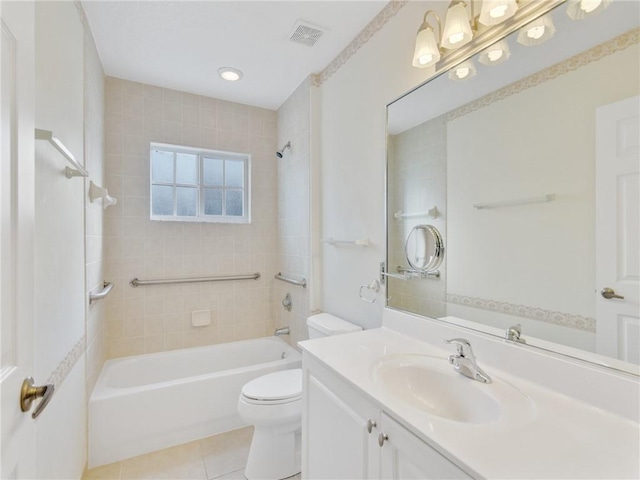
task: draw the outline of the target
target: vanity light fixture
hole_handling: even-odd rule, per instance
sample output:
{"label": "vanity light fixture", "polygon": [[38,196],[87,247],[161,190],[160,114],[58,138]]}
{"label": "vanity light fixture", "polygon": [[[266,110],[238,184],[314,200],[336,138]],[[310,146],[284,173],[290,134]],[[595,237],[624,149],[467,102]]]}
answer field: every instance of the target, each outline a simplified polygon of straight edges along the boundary
{"label": "vanity light fixture", "polygon": [[551,38],[555,33],[555,27],[551,18],[550,15],[545,15],[537,19],[521,28],[517,37],[517,42],[526,46],[532,46],[541,44]]}
{"label": "vanity light fixture", "polygon": [[497,65],[504,62],[508,59],[510,55],[510,51],[507,43],[504,39],[488,47],[481,52],[478,59],[482,64],[489,66]]}
{"label": "vanity light fixture", "polygon": [[223,67],[218,70],[218,74],[222,79],[233,82],[242,79],[243,75],[243,72],[237,69],[230,67]]}
{"label": "vanity light fixture", "polygon": [[483,0],[481,11],[479,18],[479,22],[486,26],[490,26],[498,24],[513,16],[518,9],[518,6],[516,0]]}
{"label": "vanity light fixture", "polygon": [[442,28],[440,20],[436,13],[429,9],[424,15],[422,24],[418,30],[412,65],[418,68],[426,68],[432,66],[440,60],[441,54],[432,25],[426,20],[430,13],[434,17],[440,34],[442,32]]}
{"label": "vanity light fixture", "polygon": [[470,59],[453,68],[449,71],[448,75],[451,80],[458,81],[464,81],[469,79],[475,76],[477,72],[474,62]]}
{"label": "vanity light fixture", "polygon": [[606,9],[612,0],[568,0],[567,13],[572,20],[581,20],[588,16],[596,14]]}

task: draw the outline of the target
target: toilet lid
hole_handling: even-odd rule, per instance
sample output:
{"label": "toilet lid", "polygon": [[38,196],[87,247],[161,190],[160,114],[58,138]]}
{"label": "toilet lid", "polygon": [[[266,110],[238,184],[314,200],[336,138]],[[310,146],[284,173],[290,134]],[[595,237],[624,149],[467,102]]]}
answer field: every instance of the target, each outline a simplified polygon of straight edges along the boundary
{"label": "toilet lid", "polygon": [[244,385],[242,389],[242,394],[246,397],[257,400],[282,400],[300,396],[302,392],[302,369],[291,369],[267,374],[251,381]]}

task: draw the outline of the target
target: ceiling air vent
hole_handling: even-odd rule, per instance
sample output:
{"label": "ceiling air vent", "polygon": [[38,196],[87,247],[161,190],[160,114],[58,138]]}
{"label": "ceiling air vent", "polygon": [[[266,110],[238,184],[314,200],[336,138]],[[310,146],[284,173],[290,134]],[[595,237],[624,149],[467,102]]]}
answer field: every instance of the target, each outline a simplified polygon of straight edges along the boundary
{"label": "ceiling air vent", "polygon": [[321,38],[324,32],[317,26],[298,20],[294,26],[290,35],[289,40],[293,42],[299,43],[310,47],[314,46]]}

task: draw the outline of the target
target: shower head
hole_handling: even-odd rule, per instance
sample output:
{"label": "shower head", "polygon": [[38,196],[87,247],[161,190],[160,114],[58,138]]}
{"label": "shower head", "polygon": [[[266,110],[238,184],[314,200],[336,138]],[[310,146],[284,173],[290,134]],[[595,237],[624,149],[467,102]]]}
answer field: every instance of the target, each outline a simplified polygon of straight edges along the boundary
{"label": "shower head", "polygon": [[285,144],[284,147],[276,152],[276,156],[279,158],[283,158],[283,154],[284,152],[287,148],[291,148],[291,143],[290,141]]}

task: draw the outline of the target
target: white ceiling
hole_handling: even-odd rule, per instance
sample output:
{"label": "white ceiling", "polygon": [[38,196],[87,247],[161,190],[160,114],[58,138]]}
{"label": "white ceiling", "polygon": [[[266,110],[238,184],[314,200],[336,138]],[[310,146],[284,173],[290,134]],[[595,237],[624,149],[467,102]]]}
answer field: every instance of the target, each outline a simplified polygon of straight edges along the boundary
{"label": "white ceiling", "polygon": [[[82,1],[106,75],[272,109],[277,109],[309,74],[319,72],[331,62],[386,4],[386,0],[362,1]],[[326,32],[314,48],[290,42],[288,38],[297,19],[321,26]],[[218,77],[217,70],[225,65],[244,71],[244,78],[237,82],[227,82]]]}

